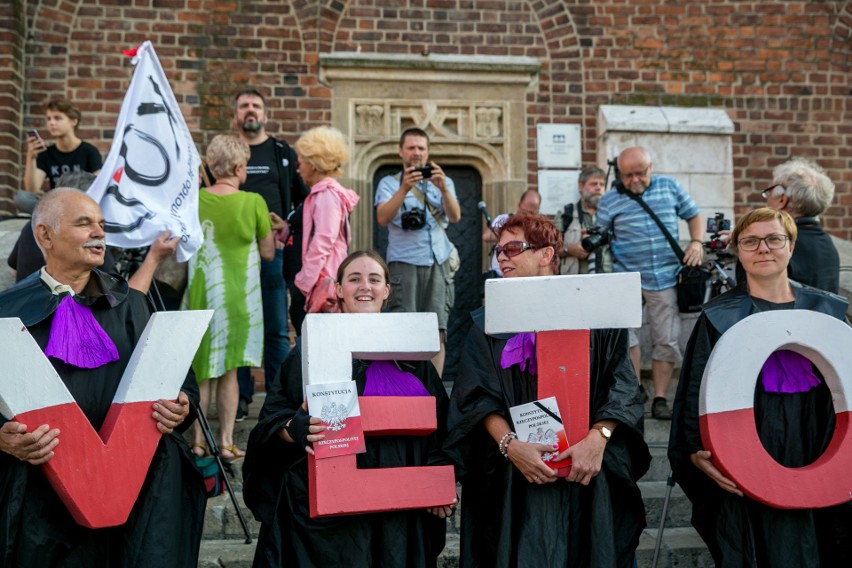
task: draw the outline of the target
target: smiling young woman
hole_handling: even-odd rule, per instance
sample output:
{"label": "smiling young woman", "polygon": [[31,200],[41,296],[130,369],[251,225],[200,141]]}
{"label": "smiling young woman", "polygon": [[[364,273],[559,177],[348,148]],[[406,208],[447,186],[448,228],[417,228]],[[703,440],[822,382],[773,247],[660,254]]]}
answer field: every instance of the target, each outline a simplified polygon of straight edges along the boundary
{"label": "smiling young woman", "polygon": [[[250,435],[244,471],[244,492],[246,503],[262,523],[253,567],[290,566],[314,567],[333,566],[400,568],[426,568],[436,566],[437,556],[444,547],[447,515],[451,514],[451,508],[402,511],[313,519],[309,517],[307,455],[313,444],[323,440],[325,427],[319,417],[309,416],[304,405],[301,346],[299,342],[291,351],[267,396],[257,425]],[[438,430],[428,436],[366,436],[366,453],[357,455],[358,468],[424,466],[440,447],[444,436],[449,399],[435,369],[429,361],[375,361],[353,360],[352,374],[359,396],[432,396],[435,401]],[[352,253],[339,264],[335,289],[341,311],[345,313],[379,313],[391,293],[388,266],[376,252],[367,250]]]}

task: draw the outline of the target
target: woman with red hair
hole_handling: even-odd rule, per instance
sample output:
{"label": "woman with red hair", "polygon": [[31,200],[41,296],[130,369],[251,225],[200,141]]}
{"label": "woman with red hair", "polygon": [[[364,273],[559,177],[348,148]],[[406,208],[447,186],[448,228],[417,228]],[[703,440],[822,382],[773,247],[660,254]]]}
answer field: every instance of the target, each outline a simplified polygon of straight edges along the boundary
{"label": "woman with red hair", "polygon": [[[590,421],[588,434],[555,459],[571,458],[574,465],[566,478],[558,478],[542,457],[553,450],[552,446],[521,441],[512,430],[509,408],[538,400],[534,334],[488,335],[484,332],[484,309],[473,313],[474,322],[466,342],[462,365],[452,393],[445,452],[456,464],[463,487],[461,566],[545,566],[563,568],[570,566],[633,566],[633,555],[645,523],[644,508],[636,481],[648,468],[651,457],[642,436],[643,409],[637,381],[628,354],[627,330],[593,330],[591,334],[590,383]],[[519,214],[511,217],[499,230],[497,252],[500,268],[505,278],[556,275],[562,236],[550,220],[538,215]],[[522,309],[523,298],[518,297],[519,306],[503,306],[505,310]]]}

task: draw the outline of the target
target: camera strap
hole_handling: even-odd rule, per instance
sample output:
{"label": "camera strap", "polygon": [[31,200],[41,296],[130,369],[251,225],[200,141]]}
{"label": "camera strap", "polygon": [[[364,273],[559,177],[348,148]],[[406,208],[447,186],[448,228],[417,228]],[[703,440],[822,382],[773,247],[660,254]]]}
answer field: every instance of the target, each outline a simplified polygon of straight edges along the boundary
{"label": "camera strap", "polygon": [[429,203],[425,195],[420,188],[415,185],[414,187],[413,185],[411,191],[426,209],[428,209],[435,219],[438,225],[442,231],[446,232],[441,221],[441,217],[434,206]]}
{"label": "camera strap", "polygon": [[657,224],[677,257],[682,265],[684,262],[684,253],[678,243],[673,237],[659,218],[643,199],[638,195],[628,190],[623,192],[630,198],[637,202],[649,215]]}

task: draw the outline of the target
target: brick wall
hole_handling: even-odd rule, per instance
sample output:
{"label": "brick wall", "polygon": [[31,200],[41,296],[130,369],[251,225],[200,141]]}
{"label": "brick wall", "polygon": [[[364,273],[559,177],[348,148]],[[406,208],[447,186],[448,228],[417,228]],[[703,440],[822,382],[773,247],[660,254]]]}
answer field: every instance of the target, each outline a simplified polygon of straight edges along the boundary
{"label": "brick wall", "polygon": [[10,194],[20,173],[21,125],[41,125],[40,101],[59,92],[75,99],[84,111],[82,134],[106,152],[131,69],[120,50],[151,38],[201,149],[212,135],[230,128],[230,93],[248,83],[266,86],[270,94],[270,130],[291,139],[310,126],[330,121],[330,89],[318,82],[319,54],[346,51],[418,54],[428,53],[536,57],[543,67],[536,90],[528,95],[528,153],[530,182],[535,183],[535,125],[540,122],[571,122],[583,125],[584,160],[592,163],[596,154],[596,114],[599,104],[658,104],[725,108],[735,123],[734,149],[735,201],[741,211],[762,201],[751,191],[766,184],[773,166],[796,154],[811,157],[827,168],[839,194],[824,220],[836,235],[852,239],[852,2],[847,1],[639,0],[533,0],[424,0],[393,2],[382,0],[140,0],[18,1],[0,11],[0,84],[10,83],[12,95],[0,115],[0,161],[10,164],[0,172],[0,198]]}

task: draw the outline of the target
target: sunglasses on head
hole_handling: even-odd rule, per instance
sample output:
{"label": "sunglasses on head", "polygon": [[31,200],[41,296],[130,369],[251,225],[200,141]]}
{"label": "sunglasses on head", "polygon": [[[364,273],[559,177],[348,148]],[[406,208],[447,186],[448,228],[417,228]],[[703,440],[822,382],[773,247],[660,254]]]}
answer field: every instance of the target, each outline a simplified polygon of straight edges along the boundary
{"label": "sunglasses on head", "polygon": [[494,249],[497,257],[502,253],[506,255],[508,258],[512,258],[524,252],[524,251],[539,248],[528,243],[520,241],[510,241],[503,245],[495,245]]}

